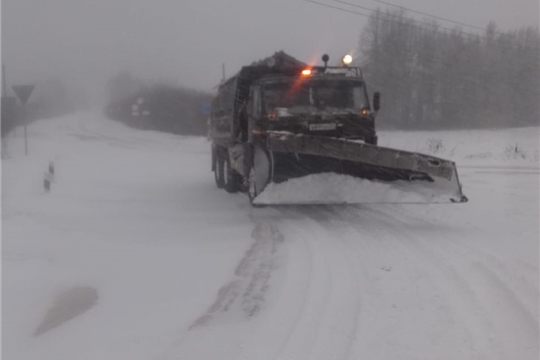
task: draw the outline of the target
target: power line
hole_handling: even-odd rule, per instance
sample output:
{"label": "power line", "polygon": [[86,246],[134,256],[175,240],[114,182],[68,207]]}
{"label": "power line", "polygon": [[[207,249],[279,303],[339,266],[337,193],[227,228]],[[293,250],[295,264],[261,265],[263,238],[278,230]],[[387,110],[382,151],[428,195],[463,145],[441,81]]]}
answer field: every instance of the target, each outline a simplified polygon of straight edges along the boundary
{"label": "power line", "polygon": [[[312,0],[303,0],[317,5],[329,8],[362,16],[367,17],[371,17],[371,15],[348,9],[343,8]],[[453,29],[441,26],[440,29],[446,30],[451,32],[454,31],[458,31],[459,33],[473,37],[477,37],[490,40],[487,36],[478,34],[470,33],[460,30]],[[355,4],[340,0],[333,0],[333,1],[357,8],[373,12],[376,11],[380,11],[377,9],[373,9]],[[379,20],[394,23],[401,25],[410,26],[414,26],[414,25],[401,22],[394,20],[383,18],[379,18]],[[494,44],[501,48],[505,48],[511,50],[515,50],[515,46],[520,46],[517,44],[513,44],[509,43],[510,46],[506,46],[502,44]],[[539,51],[540,48],[533,47],[528,45],[522,45],[522,47],[528,48],[534,51]],[[420,21],[413,19],[407,19],[417,24],[424,25]],[[422,30],[439,34],[439,30],[432,30],[424,29]],[[528,52],[523,49],[518,49],[523,52]]]}
{"label": "power line", "polygon": [[[446,18],[440,17],[426,13],[417,11],[406,7],[396,5],[380,0],[371,0],[373,1],[392,6],[399,8],[403,10],[421,14],[446,21],[480,30],[485,32],[485,29],[472,25],[470,25],[452,20]],[[359,8],[371,11],[377,11],[376,9],[372,9],[352,3],[341,0],[333,0],[333,1],[344,4],[350,6]],[[471,36],[478,36],[485,39],[489,38],[486,36],[473,33],[469,33],[461,30],[459,30],[460,33]],[[524,45],[524,47],[529,48],[536,51],[540,50],[540,48]],[[457,29],[453,29],[441,26],[441,30],[442,29],[449,31],[454,31]],[[496,34],[505,36],[508,35],[502,32],[494,31],[494,34]],[[413,19],[409,19],[417,23],[421,23],[420,21]],[[512,46],[516,46],[516,44],[509,44]]]}
{"label": "power line", "polygon": [[483,28],[476,26],[453,20],[439,16],[419,11],[413,10],[413,9],[402,6],[397,5],[387,2],[380,0],[372,0],[372,1],[380,3],[386,5],[394,7],[422,15],[427,16],[459,25],[483,31],[485,31],[485,28]]}
{"label": "power line", "polygon": [[[311,0],[303,0],[307,2],[308,2],[322,6],[339,10],[367,17],[369,18],[371,16],[369,15],[354,11],[345,9],[330,5],[326,4]],[[371,9],[369,9],[367,10],[373,11],[375,11]]]}
{"label": "power line", "polygon": [[[396,7],[403,10],[428,16],[456,24],[473,28],[479,30],[484,31],[487,29],[482,28],[472,25],[470,25],[441,17],[422,12],[417,11],[410,8],[405,7],[396,5],[380,0],[371,0],[373,1],[392,6]],[[378,9],[373,9],[369,8],[349,2],[341,0],[332,0],[335,2],[362,9],[371,11],[375,11]],[[486,37],[478,34],[470,33],[460,30],[461,33],[472,36],[478,36],[486,38]],[[454,31],[455,29],[444,27],[440,28],[449,31]],[[506,35],[505,33],[494,31],[495,34]],[[417,23],[421,23],[420,21],[413,19],[409,19]]]}
{"label": "power line", "polygon": [[[455,24],[463,26],[482,31],[486,31],[486,29],[478,26],[472,25],[447,18],[419,11],[403,6],[393,4],[385,1],[379,0],[370,0],[379,3],[389,6],[395,7],[403,10],[422,15],[430,17]],[[347,4],[347,5],[361,8],[372,11],[376,11],[374,9],[370,9],[365,7],[340,0],[332,0],[340,3]],[[502,35],[506,35],[505,33],[498,31],[493,31],[494,34]]]}

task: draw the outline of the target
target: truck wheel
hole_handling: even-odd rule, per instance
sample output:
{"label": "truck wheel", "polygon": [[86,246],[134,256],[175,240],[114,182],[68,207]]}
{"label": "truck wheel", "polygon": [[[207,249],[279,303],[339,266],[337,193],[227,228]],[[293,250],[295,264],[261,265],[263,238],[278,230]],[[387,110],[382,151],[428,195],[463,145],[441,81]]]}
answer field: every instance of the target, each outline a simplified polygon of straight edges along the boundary
{"label": "truck wheel", "polygon": [[223,175],[223,186],[228,193],[234,193],[238,192],[239,188],[239,177],[235,171],[230,167],[230,161],[227,156],[223,161],[222,173]]}
{"label": "truck wheel", "polygon": [[220,189],[224,187],[224,178],[223,174],[224,174],[223,170],[224,166],[224,161],[222,157],[217,154],[216,153],[215,164],[214,173],[216,186]]}
{"label": "truck wheel", "polygon": [[367,139],[366,143],[373,145],[377,145],[378,139],[377,135],[373,136]]}

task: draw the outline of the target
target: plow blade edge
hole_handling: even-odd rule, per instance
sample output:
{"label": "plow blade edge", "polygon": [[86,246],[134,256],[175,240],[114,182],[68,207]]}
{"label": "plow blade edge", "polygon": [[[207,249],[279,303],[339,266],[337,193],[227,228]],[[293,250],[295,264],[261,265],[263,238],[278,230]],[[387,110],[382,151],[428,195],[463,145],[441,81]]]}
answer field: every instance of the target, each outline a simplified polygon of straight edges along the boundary
{"label": "plow blade edge", "polygon": [[257,204],[320,204],[343,203],[454,203],[467,202],[467,198],[463,195],[454,162],[427,155],[377,146],[354,141],[305,135],[280,135],[268,137],[267,148],[270,166],[269,183],[253,202]]}

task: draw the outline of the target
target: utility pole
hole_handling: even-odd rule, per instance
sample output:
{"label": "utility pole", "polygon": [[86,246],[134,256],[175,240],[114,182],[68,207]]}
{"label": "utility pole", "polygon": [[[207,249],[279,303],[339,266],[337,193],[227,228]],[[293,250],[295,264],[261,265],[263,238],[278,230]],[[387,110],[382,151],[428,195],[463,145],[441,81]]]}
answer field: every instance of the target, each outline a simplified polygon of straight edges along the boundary
{"label": "utility pole", "polygon": [[222,75],[223,79],[221,80],[225,81],[226,77],[225,72],[225,63],[222,63]]}
{"label": "utility pole", "polygon": [[6,75],[6,71],[5,64],[2,64],[2,82],[3,86],[2,88],[3,90],[2,97],[7,97],[7,88]]}

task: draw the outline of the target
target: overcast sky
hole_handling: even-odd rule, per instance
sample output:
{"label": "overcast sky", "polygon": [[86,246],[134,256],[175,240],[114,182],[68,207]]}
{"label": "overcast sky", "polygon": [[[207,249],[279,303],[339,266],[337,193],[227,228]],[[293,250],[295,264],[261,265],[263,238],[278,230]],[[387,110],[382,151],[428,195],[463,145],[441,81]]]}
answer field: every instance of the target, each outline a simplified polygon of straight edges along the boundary
{"label": "overcast sky", "polygon": [[[172,82],[207,91],[217,84],[221,77],[221,64],[225,62],[227,75],[231,75],[243,65],[282,49],[303,61],[318,60],[325,51],[334,59],[357,48],[360,33],[368,18],[316,5],[302,0],[143,0],[2,0],[2,61],[6,66],[8,84],[32,83],[50,78],[59,78],[68,84],[87,84],[92,93],[104,88],[105,80],[121,70],[127,70],[144,79],[166,79]],[[539,26],[539,0],[387,0],[386,2],[481,27],[493,20],[504,30],[530,25]],[[388,6],[372,0],[343,0],[348,2],[371,8]],[[314,0],[320,2],[369,14],[368,10],[356,9],[332,0]],[[441,25],[451,27],[455,26],[441,21]],[[426,17],[409,13],[419,19]],[[474,29],[463,28],[468,33]]]}

